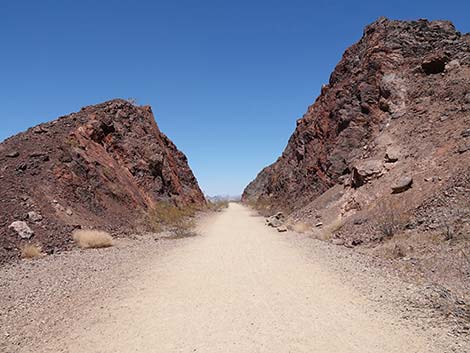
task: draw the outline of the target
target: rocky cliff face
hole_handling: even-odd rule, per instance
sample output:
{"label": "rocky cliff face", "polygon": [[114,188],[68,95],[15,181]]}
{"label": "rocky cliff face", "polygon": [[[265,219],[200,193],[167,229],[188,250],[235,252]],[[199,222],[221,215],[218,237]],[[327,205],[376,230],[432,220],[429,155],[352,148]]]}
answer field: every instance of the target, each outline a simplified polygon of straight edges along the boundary
{"label": "rocky cliff face", "polygon": [[77,227],[95,227],[119,232],[134,231],[137,222],[147,210],[162,199],[179,205],[204,205],[205,199],[183,153],[160,131],[148,106],[138,107],[124,100],[113,100],[102,104],[86,107],[78,112],[38,126],[4,141],[0,146],[0,259],[16,256],[16,247],[31,235],[25,234],[23,240],[10,225],[14,222],[25,222],[33,233],[31,240],[41,243],[45,250],[51,252],[67,245],[70,241],[70,232]]}
{"label": "rocky cliff face", "polygon": [[[354,188],[360,187],[370,179],[383,174],[383,155],[385,148],[401,149],[416,161],[438,149],[444,141],[439,141],[439,134],[446,140],[442,126],[457,130],[468,124],[468,114],[470,101],[469,88],[470,43],[469,35],[461,35],[449,21],[394,21],[382,18],[365,28],[363,36],[356,44],[348,48],[315,102],[301,118],[282,155],[275,163],[262,170],[254,181],[247,186],[243,194],[243,200],[290,211],[304,207],[336,184],[346,182]],[[423,147],[419,152],[416,143]],[[371,156],[378,156],[376,160],[371,160]]]}

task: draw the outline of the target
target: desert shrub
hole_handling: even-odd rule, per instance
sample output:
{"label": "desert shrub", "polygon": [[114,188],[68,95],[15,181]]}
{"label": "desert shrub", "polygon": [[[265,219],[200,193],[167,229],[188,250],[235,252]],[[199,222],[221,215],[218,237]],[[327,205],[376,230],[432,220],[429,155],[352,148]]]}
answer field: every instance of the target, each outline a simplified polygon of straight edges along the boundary
{"label": "desert shrub", "polygon": [[248,201],[247,202],[248,206],[249,206],[257,210],[267,210],[271,209],[271,205],[269,201],[263,198],[260,198],[256,199],[251,199]]}
{"label": "desert shrub", "polygon": [[229,204],[230,203],[226,200],[220,200],[216,201],[209,201],[208,204],[208,208],[213,211],[218,212],[223,210],[224,209],[228,208]]}
{"label": "desert shrub", "polygon": [[169,230],[180,236],[185,236],[192,233],[192,229],[194,228],[194,223],[193,216],[195,215],[196,209],[190,206],[180,207],[167,202],[159,202],[148,212],[147,217],[148,223],[152,231],[157,233],[165,230]]}
{"label": "desert shrub", "polygon": [[391,237],[399,230],[400,226],[400,225],[397,221],[395,214],[392,212],[390,212],[380,218],[378,222],[378,228],[381,233],[386,237]]}
{"label": "desert shrub", "polygon": [[344,225],[344,220],[340,217],[338,217],[331,222],[327,224],[322,228],[314,230],[313,235],[314,238],[325,241],[332,239],[335,233],[341,229]]}
{"label": "desert shrub", "polygon": [[293,210],[281,204],[277,204],[273,201],[265,197],[261,197],[257,199],[252,199],[245,202],[246,205],[255,210],[261,215],[267,217],[272,215],[277,212],[281,212],[285,214],[285,215],[289,215]]}
{"label": "desert shrub", "polygon": [[378,231],[385,237],[392,237],[403,229],[404,224],[406,224],[406,217],[404,211],[404,207],[398,199],[390,198],[384,200],[378,204],[376,212],[377,226]]}
{"label": "desert shrub", "polygon": [[306,233],[310,231],[311,231],[312,227],[309,224],[301,222],[298,222],[294,224],[289,226],[289,228],[295,232],[300,233]]}
{"label": "desert shrub", "polygon": [[31,244],[27,244],[20,248],[20,254],[21,258],[28,259],[32,259],[37,258],[43,256],[41,247],[39,245]]}
{"label": "desert shrub", "polygon": [[108,233],[103,231],[93,230],[75,230],[72,235],[73,239],[79,247],[83,249],[90,248],[100,248],[109,247],[113,245],[113,241],[112,236]]}
{"label": "desert shrub", "polygon": [[379,244],[373,251],[373,253],[381,257],[389,259],[397,259],[405,257],[414,252],[414,246],[416,246],[417,239],[410,239],[408,235],[401,233],[403,234],[397,234],[391,238],[387,239]]}
{"label": "desert shrub", "polygon": [[444,239],[447,241],[451,240],[454,238],[455,232],[455,228],[449,223],[445,221],[444,222]]}

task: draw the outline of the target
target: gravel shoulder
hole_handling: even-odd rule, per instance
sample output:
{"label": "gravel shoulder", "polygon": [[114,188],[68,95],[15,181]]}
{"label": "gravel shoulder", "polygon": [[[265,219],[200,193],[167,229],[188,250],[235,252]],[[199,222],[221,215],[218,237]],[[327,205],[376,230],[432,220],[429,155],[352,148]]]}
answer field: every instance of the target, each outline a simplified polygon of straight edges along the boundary
{"label": "gravel shoulder", "polygon": [[310,237],[310,236],[289,231],[285,235],[283,239],[285,243],[301,252],[307,258],[330,270],[346,284],[366,298],[372,311],[385,312],[395,317],[397,325],[417,330],[429,338],[438,351],[447,352],[470,352],[470,324],[468,300],[468,295],[463,302],[462,296],[458,296],[439,284],[428,282],[407,273],[394,261],[358,252],[354,249],[336,245]]}
{"label": "gravel shoulder", "polygon": [[138,276],[149,264],[173,249],[186,243],[191,239],[166,239],[156,235],[147,235],[128,239],[116,239],[114,247],[99,249],[75,250],[52,255],[35,260],[25,260],[0,267],[0,352],[33,352],[46,351],[49,344],[65,333],[82,317],[92,317],[101,309],[107,305],[108,298],[115,295],[120,289],[132,284]]}
{"label": "gravel shoulder", "polygon": [[231,204],[229,209],[199,221],[199,237],[173,240],[155,240],[153,236],[118,240],[117,246],[106,249],[68,252],[34,261],[27,261],[1,268],[0,297],[0,351],[7,352],[252,352],[469,352],[468,336],[453,332],[449,323],[432,316],[434,311],[415,307],[413,297],[421,294],[421,288],[405,282],[385,268],[381,269],[360,254],[291,232],[279,233],[265,226],[262,219],[243,206]]}

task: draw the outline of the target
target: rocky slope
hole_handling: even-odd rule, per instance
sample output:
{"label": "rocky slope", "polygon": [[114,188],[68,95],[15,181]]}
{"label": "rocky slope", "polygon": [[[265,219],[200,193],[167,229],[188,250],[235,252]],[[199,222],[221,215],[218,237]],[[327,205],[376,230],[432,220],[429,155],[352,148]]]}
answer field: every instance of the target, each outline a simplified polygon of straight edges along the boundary
{"label": "rocky slope", "polygon": [[183,153],[159,130],[149,106],[138,107],[124,100],[117,99],[94,106],[85,107],[81,111],[35,127],[8,139],[0,144],[0,261],[18,256],[17,248],[26,242],[38,243],[49,253],[68,246],[71,240],[70,234],[75,228],[86,227],[100,228],[115,232],[132,231],[142,219],[145,212],[157,202],[163,200],[182,205],[205,205],[205,199]]}
{"label": "rocky slope", "polygon": [[[260,200],[292,209],[304,206],[329,188],[357,170],[356,163],[378,149],[377,137],[399,125],[403,126],[402,130],[416,134],[423,130],[423,126],[417,131],[405,130],[418,120],[424,123],[432,123],[431,130],[441,130],[441,125],[446,126],[456,124],[465,125],[465,116],[470,103],[468,74],[470,37],[461,35],[450,22],[421,20],[410,22],[389,20],[382,18],[366,28],[360,41],[347,49],[331,76],[328,84],[323,86],[321,94],[303,117],[297,121],[297,127],[281,157],[273,164],[265,168],[245,190],[243,200]],[[438,120],[445,114],[446,120]]]}
{"label": "rocky slope", "polygon": [[468,278],[470,272],[470,34],[460,34],[449,21],[398,21],[381,18],[365,28],[363,36],[356,44],[348,48],[315,102],[301,118],[283,153],[275,163],[263,169],[244,191],[242,200],[272,213],[281,210],[290,214],[289,222],[306,222],[310,231],[324,238],[349,246],[372,244],[389,247],[389,256],[423,260],[409,266],[428,268],[431,277],[438,273],[439,264],[448,269],[449,278],[457,279]]}

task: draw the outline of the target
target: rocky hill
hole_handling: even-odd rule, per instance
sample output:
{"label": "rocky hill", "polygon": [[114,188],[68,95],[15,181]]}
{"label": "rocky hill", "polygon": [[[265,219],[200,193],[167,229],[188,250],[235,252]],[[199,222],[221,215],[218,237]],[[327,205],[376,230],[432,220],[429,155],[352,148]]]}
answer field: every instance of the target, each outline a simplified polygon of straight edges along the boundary
{"label": "rocky hill", "polygon": [[[291,209],[295,209],[305,205],[337,183],[356,172],[356,163],[386,145],[392,145],[392,141],[376,141],[380,137],[399,126],[408,135],[423,132],[423,123],[428,124],[426,138],[441,131],[441,126],[460,124],[464,127],[470,102],[468,74],[470,37],[461,35],[450,22],[421,20],[410,22],[389,20],[382,18],[366,28],[360,41],[347,49],[331,76],[329,83],[322,87],[321,94],[301,119],[297,120],[297,127],[281,157],[273,164],[265,168],[245,190],[243,200],[260,200]],[[404,136],[400,136],[395,144],[406,143]],[[406,130],[414,124],[419,125],[419,130]]]}
{"label": "rocky hill", "polygon": [[41,244],[45,251],[52,252],[68,246],[71,240],[70,234],[74,229],[82,227],[94,227],[115,232],[134,231],[145,212],[159,201],[167,201],[181,206],[205,204],[205,199],[183,153],[159,130],[149,106],[138,107],[124,100],[117,99],[97,105],[86,107],[77,112],[48,123],[42,124],[8,139],[0,144],[0,261],[17,256],[17,248],[22,242],[33,241]]}
{"label": "rocky hill", "polygon": [[[469,253],[470,173],[470,34],[460,34],[449,21],[398,21],[381,18],[365,28],[362,39],[348,48],[315,102],[297,122],[297,126],[283,153],[275,163],[263,169],[244,191],[242,200],[272,213],[281,210],[289,214],[292,222],[302,221],[340,244],[351,246],[373,242],[382,244],[394,234],[405,234],[407,240],[415,239],[402,248],[393,249],[398,256],[415,255],[420,234],[426,234],[428,238],[440,240],[453,239],[458,246],[451,251],[464,262]],[[456,239],[467,239],[461,243]],[[462,276],[458,269],[456,275]]]}

